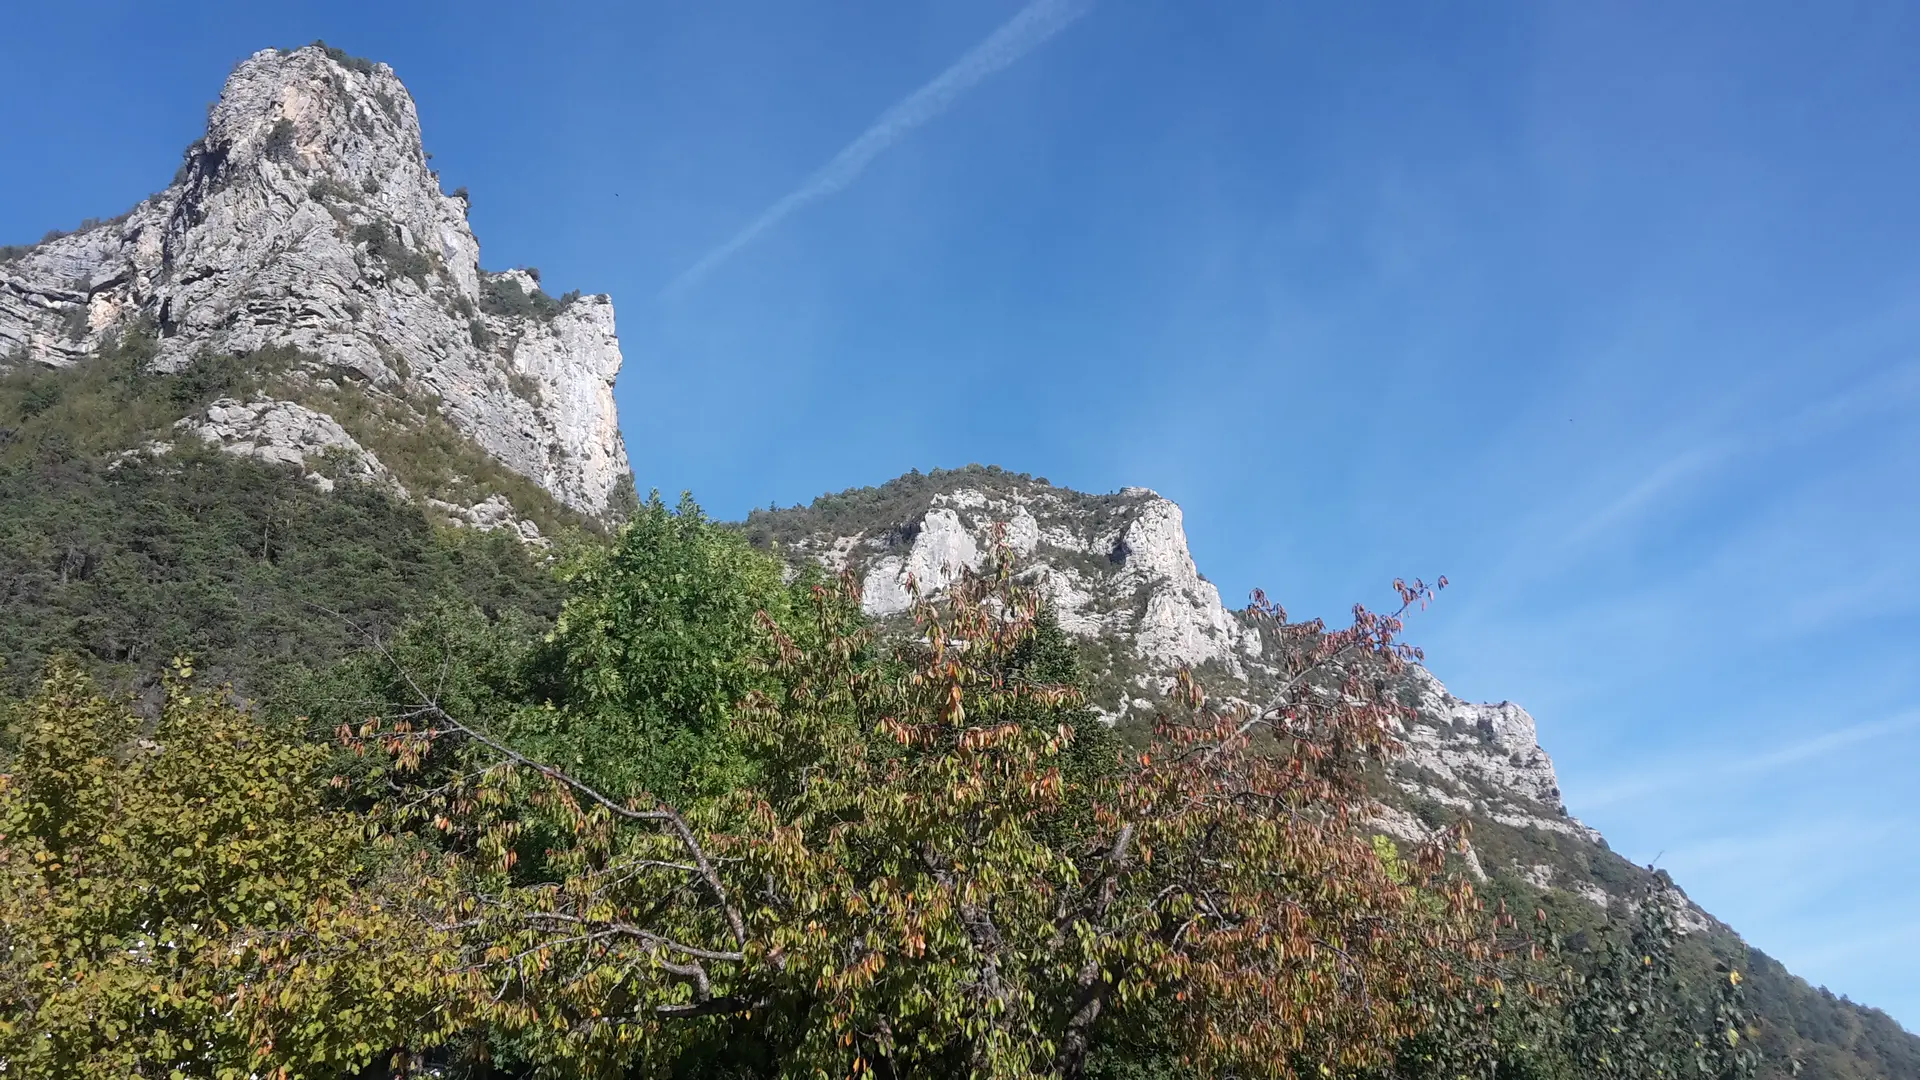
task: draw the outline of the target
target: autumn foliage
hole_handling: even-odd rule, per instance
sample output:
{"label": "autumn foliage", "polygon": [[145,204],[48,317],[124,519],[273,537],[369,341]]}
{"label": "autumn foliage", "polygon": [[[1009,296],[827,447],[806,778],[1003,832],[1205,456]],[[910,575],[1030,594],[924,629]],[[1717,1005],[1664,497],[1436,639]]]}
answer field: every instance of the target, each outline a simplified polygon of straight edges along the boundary
{"label": "autumn foliage", "polygon": [[[1370,837],[1365,775],[1392,753],[1399,708],[1386,693],[1401,657],[1398,619],[1358,611],[1353,627],[1329,635],[1310,627],[1280,697],[1261,708],[1211,707],[1183,680],[1187,710],[1163,721],[1146,750],[1125,757],[1088,722],[1076,687],[1036,679],[1025,657],[1045,627],[1039,602],[1005,564],[918,606],[914,632],[884,641],[860,616],[851,583],[814,582],[786,625],[764,616],[766,685],[743,700],[732,721],[753,781],[688,807],[608,794],[517,752],[424,696],[402,724],[370,722],[347,737],[416,771],[441,758],[463,763],[405,799],[411,819],[456,839],[444,859],[447,894],[469,1019],[586,1071],[679,1060],[722,1031],[750,1029],[786,1075],[1082,1076],[1101,1032],[1169,1003],[1180,1056],[1197,1068],[1271,1077],[1374,1065],[1427,1022],[1426,1003],[1468,980],[1485,945],[1471,887],[1442,873],[1447,837],[1404,861]],[[549,838],[532,868],[520,861],[530,832]]]}
{"label": "autumn foliage", "polygon": [[[1621,995],[1582,991],[1541,932],[1481,903],[1452,856],[1465,839],[1447,831],[1407,851],[1375,833],[1371,797],[1406,719],[1393,688],[1415,653],[1400,643],[1401,615],[1432,597],[1426,585],[1396,583],[1401,606],[1331,631],[1256,603],[1286,657],[1269,700],[1213,702],[1185,675],[1165,689],[1174,705],[1143,744],[1124,749],[1083,700],[1072,646],[1008,559],[916,605],[911,627],[879,628],[862,616],[854,582],[808,578],[784,588],[722,535],[652,504],[615,550],[576,575],[560,635],[502,644],[499,629],[443,619],[414,641],[380,642],[328,701],[350,701],[329,747],[176,678],[161,723],[150,731],[64,670],[13,714],[0,795],[0,1065],[6,1076],[361,1076],[367,1068],[399,1074],[636,1077],[1419,1077],[1579,1075],[1508,1067],[1604,1029]],[[647,658],[647,672],[586,670],[579,657]],[[1736,1076],[1696,1038],[1697,1075]],[[651,761],[607,760],[606,748],[667,748]],[[1580,1010],[1598,1017],[1579,1029],[1535,1020]],[[653,687],[629,710],[604,687]],[[726,604],[700,604],[700,590],[736,590]],[[592,768],[540,754],[563,747]],[[447,645],[434,663],[420,641]]]}

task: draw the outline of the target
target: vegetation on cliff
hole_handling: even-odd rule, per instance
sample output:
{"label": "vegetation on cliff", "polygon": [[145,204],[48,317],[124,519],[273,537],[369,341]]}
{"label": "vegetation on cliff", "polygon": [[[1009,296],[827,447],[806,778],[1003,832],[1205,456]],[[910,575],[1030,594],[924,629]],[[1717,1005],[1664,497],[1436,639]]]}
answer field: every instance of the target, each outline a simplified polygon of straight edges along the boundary
{"label": "vegetation on cliff", "polygon": [[[0,373],[0,661],[0,678],[31,683],[51,656],[74,656],[111,687],[152,686],[175,654],[201,657],[203,672],[257,696],[286,668],[338,660],[354,649],[362,631],[386,632],[438,597],[456,597],[492,613],[515,610],[546,619],[557,610],[561,588],[532,552],[504,536],[448,529],[390,491],[343,482],[328,495],[284,467],[219,452],[173,434],[172,421],[218,397],[246,394],[275,370],[274,357],[205,358],[174,375],[146,372],[147,344],[135,337],[73,368],[58,371],[31,364]],[[153,439],[171,442],[164,454],[147,449]],[[395,462],[412,473],[412,457],[395,453]],[[422,452],[418,461],[437,465],[443,458]],[[399,439],[381,449],[406,449]]]}

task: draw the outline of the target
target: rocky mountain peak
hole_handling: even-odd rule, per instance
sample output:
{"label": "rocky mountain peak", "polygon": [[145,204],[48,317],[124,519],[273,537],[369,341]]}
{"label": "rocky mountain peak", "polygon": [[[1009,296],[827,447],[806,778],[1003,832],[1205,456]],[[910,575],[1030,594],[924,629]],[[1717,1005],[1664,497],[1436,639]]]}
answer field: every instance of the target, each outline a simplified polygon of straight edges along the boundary
{"label": "rocky mountain peak", "polygon": [[[1044,480],[989,466],[905,476],[883,485],[822,496],[809,507],[755,511],[744,525],[750,539],[799,565],[810,561],[860,580],[865,611],[884,620],[908,611],[915,592],[934,594],[1003,545],[1018,559],[1019,571],[1045,598],[1063,628],[1080,639],[1096,708],[1110,724],[1143,724],[1165,706],[1177,671],[1188,668],[1218,697],[1259,703],[1279,677],[1281,643],[1253,612],[1229,608],[1192,559],[1180,506],[1148,488],[1131,487],[1103,496],[1056,487]],[[1573,889],[1602,905],[1629,892],[1620,873],[1609,879],[1613,892],[1593,882],[1593,867],[1619,864],[1596,832],[1567,814],[1551,758],[1539,744],[1534,718],[1513,702],[1474,704],[1457,698],[1425,667],[1410,667],[1399,693],[1414,715],[1399,735],[1406,750],[1389,777],[1393,790],[1378,824],[1385,831],[1414,840],[1456,815],[1471,816],[1503,869],[1534,884]],[[1470,867],[1485,874],[1480,853],[1470,852]]]}
{"label": "rocky mountain peak", "polygon": [[37,246],[0,265],[0,353],[59,366],[77,361],[114,336],[141,327],[158,335],[156,368],[175,371],[202,354],[244,355],[275,348],[299,353],[295,374],[313,383],[347,384],[443,417],[482,450],[577,511],[601,517],[631,481],[611,389],[622,362],[609,297],[545,295],[531,271],[482,272],[463,194],[445,194],[428,163],[414,102],[392,69],[317,45],[256,53],[235,68],[172,185],[120,218]]}
{"label": "rocky mountain peak", "polygon": [[[443,226],[467,237],[461,200],[439,194],[437,179],[428,167],[417,112],[411,96],[390,67],[349,58],[317,44],[289,51],[264,50],[246,59],[232,72],[210,113],[206,134],[188,150],[179,181],[185,197],[197,207],[210,207],[213,193],[243,185],[265,192],[277,191],[296,178],[310,188],[339,185],[361,194],[359,201],[394,225],[437,243],[454,238],[437,236]],[[202,224],[189,213],[178,224]]]}
{"label": "rocky mountain peak", "polygon": [[[1258,631],[1226,609],[1216,587],[1200,574],[1190,554],[1180,507],[1147,488],[1128,488],[1110,495],[1088,495],[1000,469],[974,468],[903,478],[874,491],[894,493],[869,497],[858,491],[823,497],[824,521],[759,512],[749,521],[777,531],[789,557],[815,559],[834,571],[853,569],[863,582],[863,604],[870,615],[891,616],[911,607],[913,591],[935,593],[967,569],[977,569],[1000,543],[1023,561],[1064,628],[1088,640],[1125,641],[1109,699],[1099,705],[1113,717],[1126,711],[1130,699],[1119,686],[1180,668],[1213,664],[1242,677],[1246,660],[1260,651]],[[840,500],[876,503],[843,513]]]}

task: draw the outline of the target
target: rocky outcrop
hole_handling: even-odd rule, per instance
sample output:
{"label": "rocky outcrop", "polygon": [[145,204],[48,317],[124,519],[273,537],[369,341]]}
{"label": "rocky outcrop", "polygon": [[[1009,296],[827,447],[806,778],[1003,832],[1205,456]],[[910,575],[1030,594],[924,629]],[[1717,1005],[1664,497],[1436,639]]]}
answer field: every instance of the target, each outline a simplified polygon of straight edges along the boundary
{"label": "rocky outcrop", "polygon": [[510,502],[502,496],[494,495],[478,503],[466,506],[431,498],[425,500],[429,506],[439,511],[454,524],[487,532],[505,530],[523,542],[536,547],[549,547],[550,543],[541,533],[536,523],[520,517]]}
{"label": "rocky outcrop", "polygon": [[1443,792],[1439,801],[1453,801],[1510,827],[1560,833],[1598,843],[1601,835],[1567,813],[1550,756],[1538,743],[1535,721],[1525,710],[1511,703],[1471,704],[1453,696],[1425,667],[1409,668],[1416,718],[1401,734],[1405,749],[1405,767],[1398,782],[1404,791],[1433,797],[1436,790]]}
{"label": "rocky outcrop", "polygon": [[906,555],[886,555],[877,560],[863,575],[862,607],[869,615],[886,616],[908,611],[917,595],[931,595],[945,588],[966,571],[980,569],[983,549],[952,508],[940,507],[928,511],[918,524],[914,540]]}
{"label": "rocky outcrop", "polygon": [[68,365],[131,325],[150,325],[159,335],[158,367],[176,369],[200,352],[242,354],[269,347],[296,348],[319,373],[356,382],[371,392],[433,402],[454,426],[500,462],[541,484],[562,503],[591,516],[607,514],[614,490],[631,482],[611,390],[622,361],[607,296],[548,298],[525,271],[490,276],[481,270],[464,194],[444,194],[424,152],[415,104],[391,69],[313,46],[256,53],[231,73],[202,138],[189,148],[176,182],[123,217],[47,243],[0,265],[0,354]]}
{"label": "rocky outcrop", "polygon": [[962,570],[977,569],[999,545],[1023,560],[1065,629],[1086,638],[1110,637],[1127,642],[1143,673],[1152,672],[1141,688],[1157,687],[1158,677],[1177,668],[1215,664],[1239,674],[1246,654],[1259,652],[1259,635],[1225,609],[1217,588],[1200,575],[1188,549],[1179,507],[1146,488],[1130,488],[1111,496],[1092,497],[1040,485],[1018,484],[996,489],[963,486],[933,495],[913,519],[860,535],[813,538],[801,546],[830,569],[856,568],[863,582],[863,606],[870,615],[887,616],[908,610],[915,592],[929,595],[949,585]]}
{"label": "rocky outcrop", "polygon": [[[1002,470],[971,468],[823,498],[812,508],[754,513],[747,531],[796,562],[810,560],[861,581],[866,612],[886,620],[908,611],[915,595],[935,593],[1003,547],[1017,558],[1021,573],[1041,590],[1063,628],[1085,641],[1095,706],[1110,723],[1146,719],[1163,707],[1178,669],[1194,669],[1216,697],[1257,702],[1276,677],[1279,642],[1264,640],[1258,619],[1227,607],[1193,562],[1179,506],[1144,487],[1090,496]],[[1534,718],[1514,703],[1475,704],[1460,700],[1424,667],[1411,666],[1400,692],[1412,718],[1398,733],[1405,750],[1388,777],[1398,794],[1383,807],[1374,827],[1407,841],[1425,840],[1441,821],[1467,815],[1501,852],[1495,862],[1481,845],[1461,855],[1469,872],[1481,877],[1500,870],[1607,904],[1609,894],[1578,868],[1613,859],[1599,834],[1567,813],[1551,758],[1539,744]]]}
{"label": "rocky outcrop", "polygon": [[1146,597],[1146,605],[1134,629],[1137,651],[1144,660],[1157,667],[1194,666],[1216,661],[1236,675],[1242,672],[1241,657],[1261,655],[1259,636],[1228,615],[1217,588],[1201,576],[1191,556],[1179,506],[1149,490],[1136,488],[1122,492],[1142,499],[1137,512],[1121,534],[1114,555],[1120,569],[1116,583]]}
{"label": "rocky outcrop", "polygon": [[258,400],[244,403],[233,399],[221,399],[208,406],[203,416],[181,419],[175,429],[228,453],[299,468],[308,479],[325,491],[334,490],[336,477],[381,486],[404,496],[405,490],[373,453],[363,447],[331,418],[291,401]]}

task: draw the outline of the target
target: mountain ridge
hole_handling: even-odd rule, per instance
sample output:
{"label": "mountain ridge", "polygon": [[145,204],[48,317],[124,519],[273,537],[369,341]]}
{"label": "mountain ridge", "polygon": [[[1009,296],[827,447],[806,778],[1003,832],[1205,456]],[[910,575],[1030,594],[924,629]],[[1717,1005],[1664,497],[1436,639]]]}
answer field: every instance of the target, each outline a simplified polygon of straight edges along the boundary
{"label": "mountain ridge", "polygon": [[[866,612],[883,621],[901,617],[914,590],[937,592],[1005,545],[1026,581],[1054,608],[1062,629],[1079,638],[1097,712],[1123,732],[1139,733],[1170,701],[1178,668],[1186,668],[1215,696],[1257,705],[1274,671],[1276,636],[1254,608],[1230,609],[1191,558],[1178,505],[1145,487],[1092,496],[994,466],[970,465],[956,470],[915,471],[884,484],[823,495],[807,506],[754,510],[739,526],[751,542],[797,568],[811,563],[860,581]],[[1464,818],[1471,824],[1471,842],[1461,859],[1488,897],[1522,909],[1541,905],[1577,934],[1598,919],[1622,917],[1647,887],[1670,890],[1696,967],[1725,962],[1750,972],[1756,998],[1767,1003],[1761,1044],[1768,1054],[1763,1077],[1903,1078],[1920,1074],[1920,1040],[1885,1014],[1811,987],[1690,900],[1665,873],[1634,864],[1612,851],[1601,834],[1569,813],[1533,717],[1516,702],[1474,703],[1455,697],[1427,667],[1411,664],[1398,692],[1414,718],[1397,733],[1403,749],[1381,791],[1375,831],[1414,843]]]}
{"label": "mountain ridge", "polygon": [[[906,501],[875,501],[874,513],[788,526],[790,511],[755,510],[743,525],[756,545],[860,579],[865,612],[881,620],[907,611],[914,591],[937,592],[966,572],[978,570],[999,543],[1021,562],[1022,572],[1052,607],[1061,627],[1090,647],[1095,709],[1116,727],[1147,722],[1165,706],[1182,667],[1213,683],[1212,693],[1255,702],[1276,670],[1277,637],[1253,608],[1229,609],[1192,559],[1180,506],[1148,488],[1131,487],[1106,495],[1088,495],[994,467],[917,474],[891,483],[922,488]],[[1482,795],[1509,800],[1494,820],[1598,841],[1598,833],[1567,814],[1550,756],[1539,746],[1533,717],[1511,702],[1477,705],[1456,698],[1428,669],[1415,665],[1402,696],[1422,714],[1423,723],[1407,733],[1410,765],[1460,787],[1463,773],[1481,779]],[[1103,639],[1129,644],[1130,650],[1100,651]],[[1449,740],[1443,734],[1470,731],[1474,740]]]}

